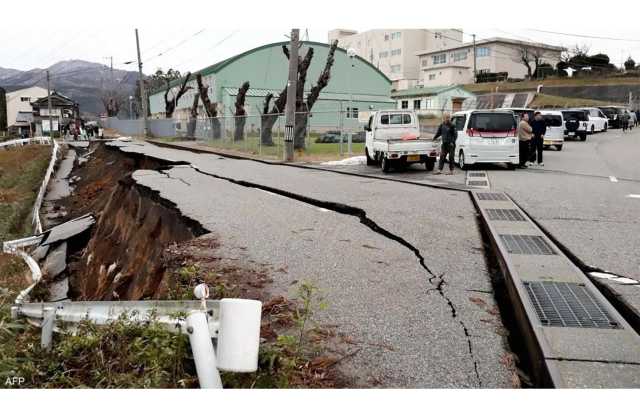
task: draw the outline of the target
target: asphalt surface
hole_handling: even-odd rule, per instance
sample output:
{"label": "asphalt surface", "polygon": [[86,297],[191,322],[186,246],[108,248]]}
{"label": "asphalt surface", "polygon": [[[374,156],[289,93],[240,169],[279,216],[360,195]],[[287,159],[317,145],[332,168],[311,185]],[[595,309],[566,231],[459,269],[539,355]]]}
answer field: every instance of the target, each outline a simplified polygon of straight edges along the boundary
{"label": "asphalt surface", "polygon": [[[342,370],[365,386],[379,381],[386,387],[512,387],[512,373],[507,367],[507,348],[491,285],[475,210],[467,193],[433,189],[383,180],[353,177],[335,173],[272,165],[157,147],[151,144],[112,142],[120,150],[193,165],[158,171],[141,170],[134,173],[134,179],[174,203],[183,214],[198,221],[221,240],[225,256],[245,262],[271,266],[276,289],[287,293],[294,281],[311,280],[324,292],[330,308],[321,313],[321,322],[338,325],[339,329],[357,341],[362,351],[341,363]],[[441,278],[446,280],[437,290]]]}

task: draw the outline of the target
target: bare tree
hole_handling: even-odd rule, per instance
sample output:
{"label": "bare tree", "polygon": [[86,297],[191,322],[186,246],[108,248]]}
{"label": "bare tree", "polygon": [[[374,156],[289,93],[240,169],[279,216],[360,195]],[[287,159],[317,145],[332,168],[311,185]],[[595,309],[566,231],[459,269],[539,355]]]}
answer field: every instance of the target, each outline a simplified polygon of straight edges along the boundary
{"label": "bare tree", "polygon": [[192,87],[187,85],[191,76],[190,71],[184,78],[182,83],[177,93],[174,94],[172,99],[169,101],[168,95],[170,91],[170,83],[167,79],[166,84],[166,88],[164,96],[165,104],[165,116],[167,119],[172,118],[177,103],[180,99],[188,90],[192,89]]}
{"label": "bare tree", "polygon": [[208,95],[208,86],[204,85],[202,78],[202,76],[199,72],[196,77],[198,88],[200,95],[206,114],[210,121],[211,125],[212,133],[212,137],[215,139],[219,139],[221,136],[221,129],[219,120],[216,118],[218,117],[217,104],[216,102],[211,102]]}
{"label": "bare tree", "polygon": [[190,116],[189,121],[187,127],[187,137],[191,139],[195,139],[195,133],[197,121],[198,111],[199,97],[200,97],[199,93],[194,93],[194,100],[190,112]]}
{"label": "bare tree", "polygon": [[306,75],[313,53],[312,48],[309,48],[311,54],[307,53],[304,60],[299,64],[299,71],[296,109],[294,139],[294,149],[305,149],[305,139],[308,127],[309,115],[321,92],[329,84],[331,69],[335,60],[335,53],[338,43],[336,39],[330,46],[324,69],[320,74],[315,85],[311,89],[305,103],[304,98],[304,85],[306,81]]}
{"label": "bare tree", "polygon": [[239,141],[244,139],[244,129],[246,122],[246,115],[247,113],[244,107],[245,103],[246,95],[251,84],[247,81],[239,88],[236,98],[235,105],[235,124],[234,141]]}
{"label": "bare tree", "polygon": [[263,104],[263,111],[261,117],[261,145],[270,146],[274,145],[272,137],[272,130],[280,114],[284,113],[287,97],[287,87],[285,87],[274,102],[272,107],[270,108],[273,97],[273,93],[268,93]]}
{"label": "bare tree", "polygon": [[546,49],[538,46],[527,44],[522,44],[518,49],[513,61],[520,62],[526,66],[527,70],[527,77],[531,79],[537,76],[538,69],[539,65],[543,63],[547,55]]}
{"label": "bare tree", "polygon": [[125,97],[123,93],[115,90],[104,90],[101,95],[101,100],[108,117],[116,117],[119,113],[125,101]]}

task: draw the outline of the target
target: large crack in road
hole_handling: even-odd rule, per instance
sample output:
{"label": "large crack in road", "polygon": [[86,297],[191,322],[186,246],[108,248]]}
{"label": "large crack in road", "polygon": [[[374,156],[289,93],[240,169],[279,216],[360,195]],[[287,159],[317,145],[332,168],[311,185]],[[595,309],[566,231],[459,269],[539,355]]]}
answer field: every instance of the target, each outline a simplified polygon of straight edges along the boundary
{"label": "large crack in road", "polygon": [[[284,190],[246,181],[210,173],[202,170],[193,164],[189,166],[198,173],[244,187],[256,189],[271,193],[308,204],[313,206],[342,214],[356,217],[364,225],[374,232],[403,246],[411,251],[427,274],[427,280],[434,286],[434,279],[440,279],[433,289],[445,302],[449,308],[452,318],[457,320],[465,336],[470,357],[474,367],[474,371],[479,387],[482,387],[482,380],[479,373],[478,363],[475,357],[470,332],[463,320],[459,318],[456,306],[444,290],[446,283],[444,279],[445,273],[438,275],[427,265],[425,257],[421,253],[419,249],[403,238],[382,227],[369,217],[364,209],[336,202],[319,200]],[[163,174],[173,178],[163,171],[159,170]]]}

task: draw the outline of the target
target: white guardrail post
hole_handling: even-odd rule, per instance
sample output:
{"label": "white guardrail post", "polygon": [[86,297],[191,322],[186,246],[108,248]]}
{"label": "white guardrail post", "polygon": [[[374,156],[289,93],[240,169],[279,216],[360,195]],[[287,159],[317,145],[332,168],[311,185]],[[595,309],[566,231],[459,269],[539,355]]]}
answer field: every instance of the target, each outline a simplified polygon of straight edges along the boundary
{"label": "white guardrail post", "polygon": [[52,307],[47,307],[43,309],[42,333],[41,336],[41,347],[47,350],[50,350],[52,346],[53,333],[55,322],[56,309]]}
{"label": "white guardrail post", "polygon": [[216,363],[216,358],[209,329],[205,312],[199,311],[191,311],[186,320],[187,330],[197,372],[199,383],[201,388],[215,388],[222,389],[222,384],[219,372]]}

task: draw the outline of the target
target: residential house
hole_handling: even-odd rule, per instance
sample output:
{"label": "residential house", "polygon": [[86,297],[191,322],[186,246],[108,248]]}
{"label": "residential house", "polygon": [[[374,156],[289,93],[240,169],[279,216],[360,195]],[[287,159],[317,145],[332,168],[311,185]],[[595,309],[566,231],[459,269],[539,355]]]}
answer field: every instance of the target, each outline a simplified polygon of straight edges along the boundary
{"label": "residential house", "polygon": [[439,50],[456,46],[462,44],[462,31],[458,29],[376,29],[360,32],[343,29],[335,29],[328,33],[329,43],[337,39],[339,46],[347,50],[351,49],[355,50],[356,54],[373,65],[385,74],[392,82],[392,88],[398,90],[410,88],[418,84],[420,76],[419,58],[416,54],[420,51]]}
{"label": "residential house", "polygon": [[6,93],[7,111],[7,124],[9,132],[17,134],[30,134],[33,109],[32,104],[34,101],[47,96],[47,90],[41,87],[35,86]]}
{"label": "residential house", "polygon": [[418,114],[440,116],[445,112],[452,113],[463,109],[465,101],[475,96],[460,86],[455,85],[453,86],[446,86],[432,87],[418,86],[408,89],[395,91],[391,93],[391,97],[396,103],[396,109],[408,109],[415,110]]}
{"label": "residential house", "polygon": [[[60,132],[66,126],[79,120],[79,105],[70,98],[54,91],[51,94],[51,120],[54,132]],[[33,119],[35,127],[35,131],[36,135],[46,135],[50,132],[48,101],[48,96],[36,100],[32,103],[33,111]]]}
{"label": "residential house", "polygon": [[[560,60],[563,47],[539,43],[535,43],[505,38],[490,38],[477,41],[475,47],[475,56],[477,73],[506,73],[508,78],[523,79],[528,76],[528,70],[522,59],[522,55],[528,55],[532,71],[535,67],[533,56],[539,57],[540,63],[547,63],[554,67]],[[474,43],[466,43],[436,50],[428,49],[418,52],[420,71],[419,84],[426,86],[437,86],[474,83]]]}

